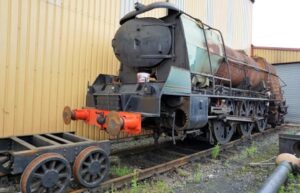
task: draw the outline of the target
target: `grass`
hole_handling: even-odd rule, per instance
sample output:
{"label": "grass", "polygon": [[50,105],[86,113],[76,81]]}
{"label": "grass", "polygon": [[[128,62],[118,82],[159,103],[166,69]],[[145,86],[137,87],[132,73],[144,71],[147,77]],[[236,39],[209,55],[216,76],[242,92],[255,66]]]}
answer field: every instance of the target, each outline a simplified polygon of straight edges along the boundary
{"label": "grass", "polygon": [[200,164],[196,164],[198,165],[196,166],[194,175],[193,179],[194,183],[199,183],[202,179],[202,174],[200,166]]}
{"label": "grass", "polygon": [[214,146],[211,153],[212,158],[215,159],[219,156],[220,152],[220,145],[218,144]]}
{"label": "grass", "polygon": [[300,192],[300,176],[295,176],[294,174],[290,173],[289,172],[286,186],[282,185],[279,190],[279,193],[291,193]]}
{"label": "grass", "polygon": [[130,187],[126,188],[123,189],[118,191],[112,187],[110,191],[106,192],[115,193],[171,193],[172,191],[172,190],[168,184],[163,181],[159,180],[159,181],[138,182],[138,173],[135,169],[134,171],[134,176],[132,180],[131,181]]}
{"label": "grass", "polygon": [[133,173],[134,170],[133,169],[126,166],[122,167],[118,166],[112,166],[111,169],[111,173],[115,176],[119,176],[117,177],[123,176],[128,174]]}
{"label": "grass", "polygon": [[131,188],[130,193],[138,193],[139,186],[138,183],[138,175],[136,170],[134,170],[134,176],[132,180],[131,181]]}
{"label": "grass", "polygon": [[185,177],[189,175],[190,174],[186,171],[180,168],[176,168],[176,170],[175,170],[178,175],[182,177]]}
{"label": "grass", "polygon": [[241,157],[242,158],[252,157],[251,158],[257,153],[257,145],[254,143],[252,143],[250,147],[248,147],[242,151],[240,155]]}
{"label": "grass", "polygon": [[152,182],[136,183],[133,188],[133,185],[130,190],[130,193],[171,193],[172,191],[172,190],[169,185],[168,185],[163,181],[154,181],[156,182]]}

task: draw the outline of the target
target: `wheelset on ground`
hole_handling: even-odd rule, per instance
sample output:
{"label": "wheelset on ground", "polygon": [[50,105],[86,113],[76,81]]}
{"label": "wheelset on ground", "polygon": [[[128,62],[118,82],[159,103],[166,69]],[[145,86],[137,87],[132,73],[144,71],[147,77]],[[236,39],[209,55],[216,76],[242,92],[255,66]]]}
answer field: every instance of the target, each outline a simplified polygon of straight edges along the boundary
{"label": "wheelset on ground", "polygon": [[91,146],[81,151],[77,157],[76,158],[73,167],[73,173],[75,178],[78,183],[85,187],[92,188],[97,186],[105,179],[109,172],[109,158],[105,151],[104,151],[100,148],[95,146]]}
{"label": "wheelset on ground", "polygon": [[69,162],[61,155],[56,153],[46,153],[36,158],[32,161],[30,163],[26,168],[22,174],[20,183],[21,187],[21,193],[42,193],[47,192],[60,193],[64,192],[68,185],[70,181],[71,177],[71,170]]}
{"label": "wheelset on ground", "polygon": [[[71,179],[72,175],[72,171],[70,162],[63,156],[57,153],[45,153],[32,160],[29,164],[25,169],[21,177],[20,185],[22,193],[63,193],[67,188]],[[104,150],[99,147],[95,146],[91,146],[84,149],[77,155],[73,164],[73,175],[75,179],[78,183],[84,187],[89,188],[93,188],[99,186],[101,182],[105,179],[109,172],[109,158],[107,154]]]}

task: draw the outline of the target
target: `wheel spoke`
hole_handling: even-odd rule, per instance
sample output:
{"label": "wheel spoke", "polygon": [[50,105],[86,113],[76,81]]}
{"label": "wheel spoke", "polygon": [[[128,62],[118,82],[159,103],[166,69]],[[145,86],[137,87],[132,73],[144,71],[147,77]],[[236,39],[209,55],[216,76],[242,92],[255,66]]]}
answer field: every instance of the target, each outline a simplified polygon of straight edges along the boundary
{"label": "wheel spoke", "polygon": [[33,173],[33,177],[35,178],[42,179],[43,178],[43,174],[37,173]]}
{"label": "wheel spoke", "polygon": [[42,168],[44,172],[45,173],[48,169],[45,164],[42,164]]}
{"label": "wheel spoke", "polygon": [[98,161],[101,165],[102,163],[105,159],[105,157],[100,157],[102,158]]}
{"label": "wheel spoke", "polygon": [[92,156],[92,155],[91,153],[88,157],[90,161],[90,163],[94,160]]}
{"label": "wheel spoke", "polygon": [[61,184],[58,180],[55,184],[60,190],[63,186],[63,184]]}
{"label": "wheel spoke", "polygon": [[44,188],[46,187],[41,186],[40,187],[37,192],[38,193],[44,193],[46,189]]}
{"label": "wheel spoke", "polygon": [[57,166],[56,171],[59,172],[66,166],[62,163],[61,163]]}
{"label": "wheel spoke", "polygon": [[50,164],[50,169],[54,169],[56,164],[56,161],[52,161]]}
{"label": "wheel spoke", "polygon": [[30,188],[32,192],[34,192],[38,190],[42,183],[42,181],[38,180],[40,181],[37,181],[31,184]]}
{"label": "wheel spoke", "polygon": [[95,159],[98,160],[99,160],[100,156],[100,153],[97,153]]}
{"label": "wheel spoke", "polygon": [[88,168],[84,169],[80,172],[83,174],[87,173],[88,172]]}
{"label": "wheel spoke", "polygon": [[59,178],[64,178],[68,177],[68,174],[66,173],[60,173],[59,176]]}
{"label": "wheel spoke", "polygon": [[90,163],[88,162],[83,162],[83,166],[89,167],[90,165]]}

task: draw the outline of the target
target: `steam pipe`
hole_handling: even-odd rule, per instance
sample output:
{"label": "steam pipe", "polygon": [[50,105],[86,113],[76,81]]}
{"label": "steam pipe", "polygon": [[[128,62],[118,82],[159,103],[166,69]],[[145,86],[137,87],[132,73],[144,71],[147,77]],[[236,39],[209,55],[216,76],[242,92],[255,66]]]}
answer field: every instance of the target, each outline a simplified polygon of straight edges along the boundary
{"label": "steam pipe", "polygon": [[272,174],[264,183],[260,190],[256,193],[277,193],[282,184],[286,181],[288,174],[292,171],[292,167],[290,163],[288,161],[285,161],[281,162]]}

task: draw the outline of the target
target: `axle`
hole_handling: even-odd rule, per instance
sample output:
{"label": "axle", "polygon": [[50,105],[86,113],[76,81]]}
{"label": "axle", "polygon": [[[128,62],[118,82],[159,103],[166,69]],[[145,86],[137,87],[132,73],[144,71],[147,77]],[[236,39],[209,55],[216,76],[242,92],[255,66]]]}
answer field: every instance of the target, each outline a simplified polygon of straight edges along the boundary
{"label": "axle", "polygon": [[102,110],[91,108],[76,109],[72,110],[67,105],[64,109],[63,114],[64,124],[70,124],[71,120],[83,120],[89,125],[97,126],[99,128],[107,131],[111,135],[115,136],[119,134],[121,130],[128,134],[141,134],[141,114],[139,113],[125,112],[121,112]]}

